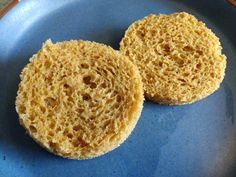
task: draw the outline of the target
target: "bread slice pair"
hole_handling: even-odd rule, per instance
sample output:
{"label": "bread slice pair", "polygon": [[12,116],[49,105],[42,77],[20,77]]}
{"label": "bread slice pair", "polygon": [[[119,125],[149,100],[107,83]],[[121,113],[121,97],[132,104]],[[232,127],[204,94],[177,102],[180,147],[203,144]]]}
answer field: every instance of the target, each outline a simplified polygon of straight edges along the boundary
{"label": "bread slice pair", "polygon": [[68,158],[77,159],[86,159],[95,157],[108,152],[119,146],[130,134],[134,128],[140,116],[143,104],[143,91],[148,99],[163,104],[177,105],[191,103],[209,95],[217,89],[223,79],[226,65],[226,58],[221,52],[221,46],[219,40],[212,31],[190,14],[184,13],[176,13],[169,15],[150,15],[131,24],[120,44],[120,52],[114,50],[110,47],[93,42],[76,40],[61,42],[53,44],[50,40],[46,41],[41,50],[30,59],[30,63],[23,69],[16,100],[16,109],[19,115],[21,124],[35,141],[52,153]]}

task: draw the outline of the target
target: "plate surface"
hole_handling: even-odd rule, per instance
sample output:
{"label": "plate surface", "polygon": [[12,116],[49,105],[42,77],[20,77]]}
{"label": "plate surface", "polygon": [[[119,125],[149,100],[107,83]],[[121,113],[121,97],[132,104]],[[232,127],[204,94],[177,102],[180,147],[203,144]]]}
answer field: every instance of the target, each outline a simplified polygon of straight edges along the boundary
{"label": "plate surface", "polygon": [[[101,177],[211,177],[236,177],[236,129],[235,125],[236,105],[236,9],[223,0],[201,0],[197,1],[181,0],[144,0],[66,0],[51,1],[45,0],[23,0],[0,20],[0,156],[0,176],[9,177],[31,176],[44,177],[60,176]],[[141,118],[132,134],[125,143],[115,150],[103,156],[90,160],[80,161],[63,159],[47,152],[36,144],[25,132],[19,124],[14,104],[20,72],[30,58],[41,46],[42,42],[51,37],[53,42],[72,39],[82,39],[91,40],[108,44],[117,49],[124,32],[132,22],[151,13],[171,13],[178,11],[187,11],[203,21],[220,37],[224,52],[228,58],[226,76],[219,90],[212,95],[203,100],[190,105],[180,106],[163,106],[146,101],[144,107]]]}

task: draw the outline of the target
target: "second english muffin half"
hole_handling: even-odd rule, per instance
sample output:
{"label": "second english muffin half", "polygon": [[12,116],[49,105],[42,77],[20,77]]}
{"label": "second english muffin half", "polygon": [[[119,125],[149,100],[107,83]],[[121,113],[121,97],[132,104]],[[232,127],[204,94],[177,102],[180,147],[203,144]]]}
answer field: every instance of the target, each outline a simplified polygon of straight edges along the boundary
{"label": "second english muffin half", "polygon": [[132,62],[137,65],[141,74],[144,86],[145,96],[149,99],[162,104],[166,104],[177,105],[191,103],[201,99],[211,94],[218,89],[220,84],[223,80],[226,66],[226,58],[221,51],[222,49],[219,40],[213,32],[206,27],[204,23],[198,20],[193,15],[183,12],[167,15],[150,15],[131,24],[127,30],[120,44],[120,49],[123,54],[129,57]]}
{"label": "second english muffin half", "polygon": [[140,116],[143,104],[143,91],[141,78],[136,66],[120,53],[105,45],[87,41],[79,41],[73,40],[53,44],[49,39],[43,46],[41,50],[30,59],[30,63],[24,68],[21,74],[21,80],[16,101],[16,109],[19,115],[20,122],[34,140],[49,151],[61,156],[74,159],[86,159],[95,157],[108,152],[119,146],[130,134],[134,128]]}

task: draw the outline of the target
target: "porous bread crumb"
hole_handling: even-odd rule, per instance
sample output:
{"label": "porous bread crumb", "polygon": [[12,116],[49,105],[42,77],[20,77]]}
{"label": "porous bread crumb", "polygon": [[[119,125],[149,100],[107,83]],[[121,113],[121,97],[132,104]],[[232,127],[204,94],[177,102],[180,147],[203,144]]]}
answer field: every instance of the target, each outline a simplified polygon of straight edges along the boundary
{"label": "porous bread crumb", "polygon": [[162,104],[166,104],[177,105],[191,103],[201,99],[211,94],[220,87],[219,86],[223,79],[226,66],[226,57],[221,53],[222,48],[219,40],[211,30],[207,28],[203,22],[199,21],[193,16],[184,12],[167,15],[154,15],[152,14],[131,24],[127,30],[120,44],[120,49],[122,53],[129,57],[132,62],[138,66],[144,86],[145,96],[149,99]]}
{"label": "porous bread crumb", "polygon": [[41,50],[30,59],[30,63],[24,68],[20,76],[21,80],[16,99],[16,109],[19,115],[20,124],[25,127],[32,138],[49,151],[60,156],[75,159],[85,159],[98,156],[110,151],[120,145],[129,135],[134,128],[139,118],[142,109],[143,99],[143,92],[141,78],[137,68],[125,57],[118,52],[107,46],[93,42],[72,40],[53,44],[49,39],[43,46]]}

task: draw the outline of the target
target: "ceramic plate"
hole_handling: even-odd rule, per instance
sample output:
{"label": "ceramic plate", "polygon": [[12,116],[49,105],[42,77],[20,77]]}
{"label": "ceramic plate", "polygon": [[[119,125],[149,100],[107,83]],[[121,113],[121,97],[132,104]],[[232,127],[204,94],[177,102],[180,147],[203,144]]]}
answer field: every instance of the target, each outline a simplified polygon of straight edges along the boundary
{"label": "ceramic plate", "polygon": [[[200,0],[196,1],[182,0],[77,0],[59,0],[55,1],[41,0],[22,0],[0,20],[0,176],[9,177],[49,177],[58,176],[69,177],[73,176],[86,177],[225,177],[236,177],[236,129],[235,125],[236,97],[236,9],[224,0]],[[19,125],[14,103],[19,82],[19,74],[30,58],[41,46],[46,39],[51,38],[53,42],[74,39],[83,39],[96,41],[110,45],[115,49],[119,49],[119,43],[127,27],[134,21],[152,13],[158,14],[163,13],[167,14],[180,11],[189,12],[201,20],[219,36],[223,47],[223,51],[227,57],[227,63],[226,76],[219,90],[207,98],[190,105],[180,106],[165,106],[146,101],[141,117],[131,136],[120,147],[105,155],[94,159],[81,161],[64,159],[47,152],[38,145],[26,134],[24,129]]]}

